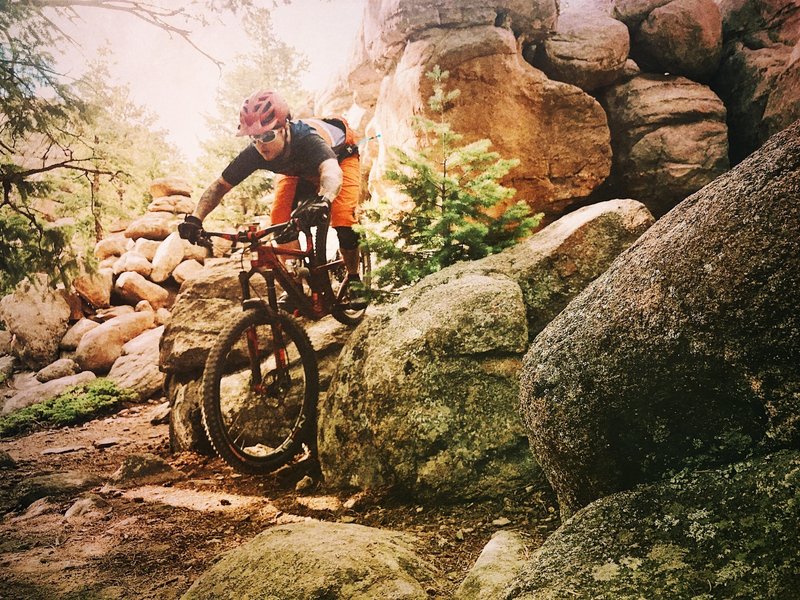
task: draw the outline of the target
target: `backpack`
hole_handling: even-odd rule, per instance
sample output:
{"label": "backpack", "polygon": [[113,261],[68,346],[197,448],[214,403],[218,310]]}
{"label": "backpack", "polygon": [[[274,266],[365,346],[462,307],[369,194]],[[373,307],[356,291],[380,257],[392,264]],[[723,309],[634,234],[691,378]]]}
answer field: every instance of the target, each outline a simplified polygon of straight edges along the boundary
{"label": "backpack", "polygon": [[[326,142],[330,144],[339,162],[350,156],[356,156],[359,154],[358,141],[355,133],[343,117],[327,117],[325,118],[315,117],[299,119],[313,128]],[[332,126],[337,128],[344,132],[345,136],[344,141],[334,147],[332,137],[326,126]]]}

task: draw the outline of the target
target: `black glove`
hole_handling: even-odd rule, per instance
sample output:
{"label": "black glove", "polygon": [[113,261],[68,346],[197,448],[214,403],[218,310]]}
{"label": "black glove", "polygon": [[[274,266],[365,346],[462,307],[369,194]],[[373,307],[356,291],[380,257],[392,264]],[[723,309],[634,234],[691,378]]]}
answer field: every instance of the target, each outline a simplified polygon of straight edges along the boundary
{"label": "black glove", "polygon": [[327,224],[330,218],[331,201],[324,197],[320,197],[303,208],[303,217],[310,226],[321,225]]}
{"label": "black glove", "polygon": [[197,245],[202,231],[202,221],[198,218],[192,215],[186,215],[184,222],[180,223],[177,228],[180,237],[187,240],[191,243]]}

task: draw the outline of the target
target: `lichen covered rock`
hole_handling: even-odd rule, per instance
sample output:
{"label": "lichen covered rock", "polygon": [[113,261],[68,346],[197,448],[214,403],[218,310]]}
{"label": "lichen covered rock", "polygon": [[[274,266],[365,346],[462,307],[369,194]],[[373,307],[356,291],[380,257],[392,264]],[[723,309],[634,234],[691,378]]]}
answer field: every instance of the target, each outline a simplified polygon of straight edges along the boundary
{"label": "lichen covered rock", "polygon": [[207,600],[235,598],[315,598],[407,600],[424,600],[429,597],[425,589],[436,575],[431,567],[414,552],[414,538],[403,534],[356,525],[308,521],[269,528],[248,542],[226,554],[207,572],[198,579],[182,598]]}
{"label": "lichen covered rock", "polygon": [[527,354],[521,381],[521,408],[535,453],[567,514],[600,497],[658,478],[677,468],[726,463],[755,451],[798,446],[800,437],[800,121],[772,139],[752,157],[676,207],[652,227],[539,334]]}
{"label": "lichen covered rock", "polygon": [[503,497],[538,472],[516,410],[520,359],[532,336],[652,223],[652,217],[640,202],[620,199],[587,207],[569,214],[513,248],[478,261],[456,264],[426,278],[405,292],[397,303],[377,310],[355,332],[343,350],[328,395],[319,403],[319,456],[327,481],[335,485],[371,488],[395,486],[421,498],[454,498]]}
{"label": "lichen covered rock", "polygon": [[800,525],[800,453],[786,451],[711,471],[681,472],[667,481],[608,496],[587,506],[563,525],[532,556],[516,581],[497,597],[506,600],[541,600],[566,597],[578,600],[637,598],[795,598],[800,568],[800,539],[796,534]]}

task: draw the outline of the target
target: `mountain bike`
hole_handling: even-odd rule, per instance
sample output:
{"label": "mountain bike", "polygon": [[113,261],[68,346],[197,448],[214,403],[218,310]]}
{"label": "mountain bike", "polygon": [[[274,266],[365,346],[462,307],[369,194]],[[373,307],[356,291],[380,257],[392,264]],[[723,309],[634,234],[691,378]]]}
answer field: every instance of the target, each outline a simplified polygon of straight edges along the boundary
{"label": "mountain bike", "polygon": [[[315,235],[295,210],[290,221],[258,230],[256,225],[234,233],[201,231],[199,243],[209,245],[212,237],[218,237],[243,246],[239,278],[243,310],[234,315],[220,333],[206,360],[202,386],[202,422],[212,445],[221,458],[238,471],[253,474],[270,473],[305,453],[314,453],[316,448],[316,414],[319,391],[319,375],[316,354],[307,333],[296,316],[317,320],[329,314],[344,324],[355,325],[363,319],[368,303],[350,301],[351,286],[339,251],[328,253],[328,224],[316,226]],[[273,239],[288,228],[295,228],[306,245],[298,250],[277,245]],[[369,253],[362,250],[359,271],[363,284],[369,288],[370,264]],[[279,307],[277,283],[295,308],[292,315]],[[266,284],[266,298],[260,296],[250,282],[258,274]],[[244,253],[250,251],[249,267],[245,263]],[[299,262],[299,268],[292,268],[291,261]]]}

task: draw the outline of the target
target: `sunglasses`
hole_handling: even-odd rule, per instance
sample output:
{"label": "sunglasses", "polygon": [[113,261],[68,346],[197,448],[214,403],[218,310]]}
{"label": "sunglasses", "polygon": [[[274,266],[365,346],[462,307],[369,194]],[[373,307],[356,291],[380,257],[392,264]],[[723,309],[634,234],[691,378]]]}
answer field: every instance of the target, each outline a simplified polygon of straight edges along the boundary
{"label": "sunglasses", "polygon": [[264,144],[273,142],[277,138],[279,130],[270,130],[262,134],[251,136],[250,137],[253,142],[259,142]]}

